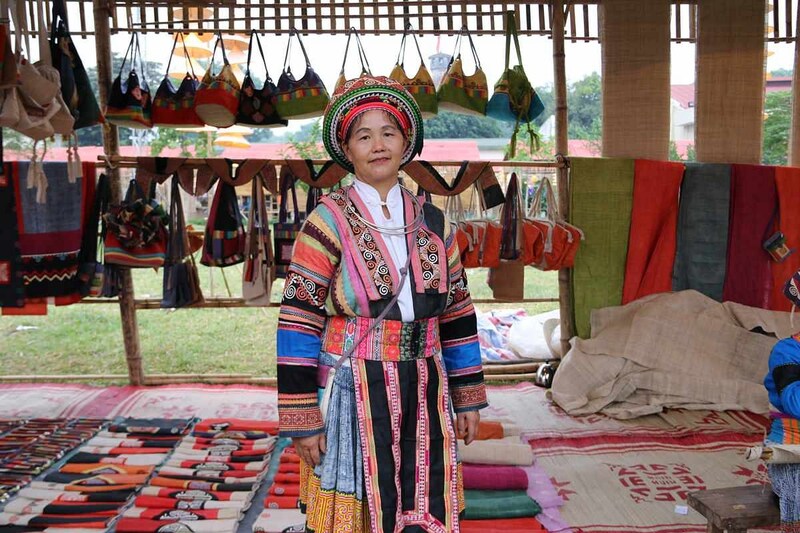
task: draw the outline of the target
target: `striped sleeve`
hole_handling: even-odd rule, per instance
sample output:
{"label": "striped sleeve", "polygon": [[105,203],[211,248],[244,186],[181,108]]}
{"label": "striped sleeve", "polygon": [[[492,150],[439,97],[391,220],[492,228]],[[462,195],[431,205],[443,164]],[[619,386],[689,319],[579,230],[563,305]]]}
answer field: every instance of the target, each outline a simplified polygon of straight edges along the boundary
{"label": "striped sleeve", "polygon": [[322,432],[324,427],[317,397],[317,368],[321,342],[321,336],[326,320],[325,304],[330,284],[340,258],[340,251],[338,235],[327,207],[319,205],[308,217],[294,243],[292,258],[284,284],[284,292],[279,313],[277,337],[278,403],[280,430],[281,436],[288,437],[308,436]]}
{"label": "striped sleeve", "polygon": [[445,238],[447,252],[449,279],[449,290],[447,304],[444,312],[439,318],[443,357],[447,371],[450,391],[455,411],[460,412],[478,410],[488,406],[481,362],[480,348],[477,333],[477,321],[470,295],[465,271],[460,260],[460,254],[452,226],[447,222],[444,226],[450,230]]}

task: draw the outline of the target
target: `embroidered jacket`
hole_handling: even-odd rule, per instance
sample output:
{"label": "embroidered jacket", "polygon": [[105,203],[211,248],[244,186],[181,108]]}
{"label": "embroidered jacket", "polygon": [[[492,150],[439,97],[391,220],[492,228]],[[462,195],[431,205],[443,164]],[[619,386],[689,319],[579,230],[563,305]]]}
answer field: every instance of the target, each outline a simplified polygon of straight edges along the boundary
{"label": "embroidered jacket", "polygon": [[794,418],[800,418],[800,332],[788,338],[778,341],[772,349],[769,359],[769,371],[764,380],[764,384],[767,390],[770,402],[778,410]]}
{"label": "embroidered jacket", "polygon": [[[352,188],[348,196],[341,189],[326,196],[308,217],[294,244],[292,261],[286,277],[277,335],[279,421],[282,436],[305,436],[323,432],[324,426],[317,399],[318,387],[317,370],[323,332],[329,316],[377,317],[390,301],[400,278],[398,265],[394,265],[382,236],[345,213],[352,208],[369,221],[369,211]],[[452,402],[456,412],[477,410],[487,406],[475,315],[454,232],[441,211],[430,203],[425,203],[425,226],[407,236],[407,245],[412,257],[407,282],[411,283],[415,320],[438,317],[443,360],[447,371]],[[414,203],[404,197],[405,221],[414,219]],[[400,320],[400,310],[396,306],[387,313],[387,319]]]}

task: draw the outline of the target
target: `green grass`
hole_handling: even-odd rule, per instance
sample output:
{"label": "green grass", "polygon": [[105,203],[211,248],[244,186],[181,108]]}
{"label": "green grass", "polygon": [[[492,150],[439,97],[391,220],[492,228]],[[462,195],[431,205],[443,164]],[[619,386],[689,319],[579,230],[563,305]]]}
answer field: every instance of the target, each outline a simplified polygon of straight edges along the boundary
{"label": "green grass", "polygon": [[[278,307],[264,308],[218,308],[169,310],[157,309],[137,311],[137,317],[143,363],[145,373],[242,373],[257,376],[275,376],[275,335]],[[107,304],[79,304],[63,307],[48,307],[48,316],[38,317],[0,316],[0,375],[123,374],[127,374],[119,308],[115,300]],[[558,297],[557,273],[525,268],[525,298]],[[136,298],[161,298],[161,271],[134,270],[134,285]],[[204,296],[228,296],[222,269],[198,265]],[[473,298],[492,298],[491,290],[486,284],[487,269],[472,269],[467,272]],[[478,304],[482,311],[498,308],[524,308],[530,315],[558,308],[557,302],[542,303]],[[232,296],[239,296],[241,289],[241,264],[223,269]],[[283,281],[279,280],[273,286],[272,301],[280,301]]]}

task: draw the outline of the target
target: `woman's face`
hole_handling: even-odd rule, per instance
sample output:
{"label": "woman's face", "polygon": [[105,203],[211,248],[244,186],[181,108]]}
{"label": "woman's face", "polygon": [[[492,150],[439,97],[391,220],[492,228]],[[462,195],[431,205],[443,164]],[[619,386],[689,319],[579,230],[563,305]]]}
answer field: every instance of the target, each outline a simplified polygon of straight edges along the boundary
{"label": "woman's face", "polygon": [[375,186],[379,184],[396,181],[403,154],[407,146],[407,142],[396,121],[383,110],[368,110],[357,118],[344,145],[344,153],[352,163],[357,177],[368,184]]}

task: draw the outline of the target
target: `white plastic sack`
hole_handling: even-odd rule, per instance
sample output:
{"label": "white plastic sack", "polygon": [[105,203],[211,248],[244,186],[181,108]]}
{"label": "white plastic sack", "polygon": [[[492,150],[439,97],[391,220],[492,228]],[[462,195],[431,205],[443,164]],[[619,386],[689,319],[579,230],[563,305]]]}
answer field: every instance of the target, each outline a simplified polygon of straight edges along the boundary
{"label": "white plastic sack", "polygon": [[561,357],[560,340],[559,309],[547,313],[521,318],[512,325],[508,333],[508,347],[512,350],[521,358],[538,361],[546,361]]}

